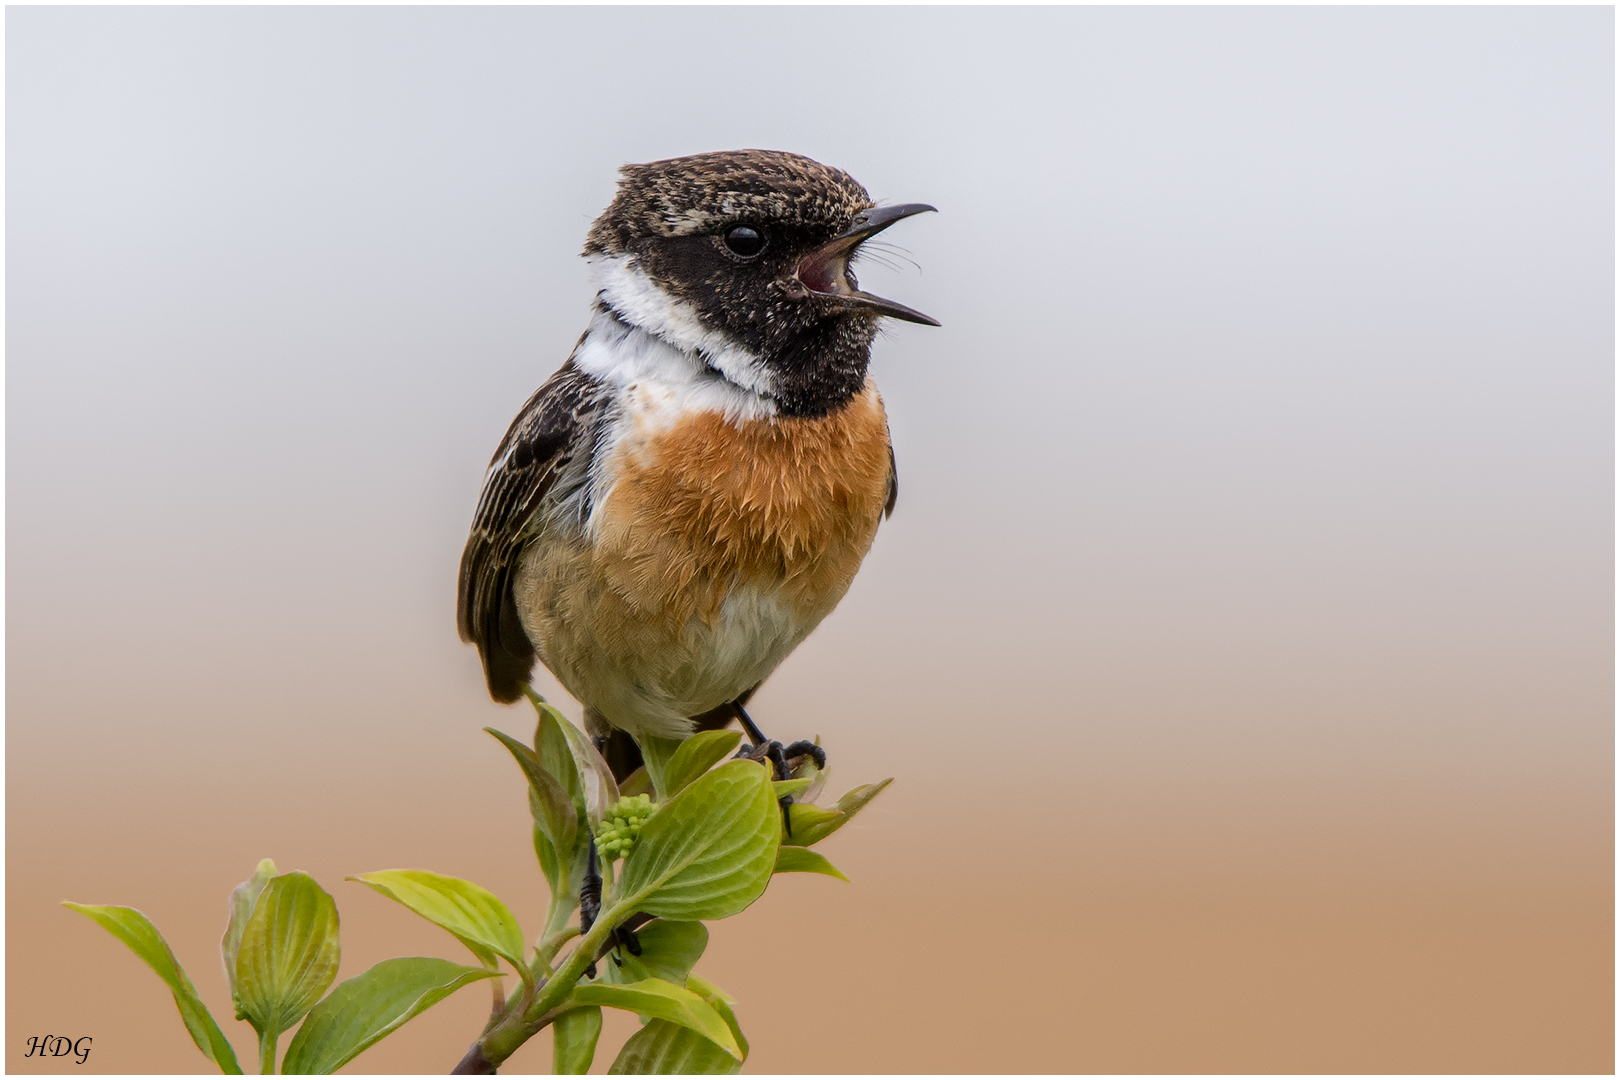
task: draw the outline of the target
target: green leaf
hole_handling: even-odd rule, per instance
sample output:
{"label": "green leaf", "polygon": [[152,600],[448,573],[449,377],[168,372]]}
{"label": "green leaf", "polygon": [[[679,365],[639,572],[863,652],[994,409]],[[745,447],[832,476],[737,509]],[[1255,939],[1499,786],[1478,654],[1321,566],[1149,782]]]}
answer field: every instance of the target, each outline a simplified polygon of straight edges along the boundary
{"label": "green leaf", "polygon": [[847,882],[849,879],[821,854],[802,847],[783,845],[778,850],[775,868],[775,873],[803,872],[816,873],[834,877]]}
{"label": "green leaf", "polygon": [[652,797],[655,793],[651,780],[644,764],[631,773],[624,781],[620,782],[619,787],[621,797],[633,797],[644,793]]}
{"label": "green leaf", "polygon": [[581,781],[586,818],[593,830],[599,825],[604,811],[621,797],[610,768],[583,732],[565,721],[560,721],[558,725],[562,736],[566,742]]}
{"label": "green leaf", "polygon": [[818,806],[807,802],[795,802],[788,807],[788,819],[789,827],[783,842],[805,847],[804,836],[824,837],[827,833],[821,830],[821,826],[832,825],[836,830],[836,823],[845,816],[841,811]]}
{"label": "green leaf", "polygon": [[236,990],[236,959],[243,931],[253,911],[259,896],[270,880],[277,875],[277,870],[272,860],[267,858],[261,861],[252,877],[237,886],[230,896],[230,916],[227,929],[221,943],[221,952],[227,978],[227,985],[234,997]]}
{"label": "green leaf", "polygon": [[845,825],[892,782],[892,777],[877,783],[855,788],[848,792],[835,803],[832,809],[843,812],[841,817],[819,825],[810,825],[803,832],[795,825],[793,839],[795,845],[808,847],[818,842]]}
{"label": "green leaf", "polygon": [[[609,1072],[622,1075],[689,1074],[727,1075],[740,1072],[741,1062],[710,1040],[689,1029],[679,1027],[663,1020],[653,1020],[628,1040]],[[724,992],[695,974],[687,978],[687,988],[700,996],[722,1017],[746,1060],[750,1050]]]}
{"label": "green leaf", "polygon": [[487,890],[471,882],[426,871],[405,869],[380,871],[359,875],[351,879],[363,883],[451,933],[464,943],[487,968],[496,968],[495,955],[504,956],[518,971],[524,971],[524,939],[516,918],[503,902]]}
{"label": "green leaf", "polygon": [[806,758],[795,771],[794,775],[799,778],[809,779],[811,783],[809,788],[800,796],[801,800],[807,803],[815,803],[819,797],[830,774],[830,769],[816,766],[814,760]]}
{"label": "green leaf", "polygon": [[741,1060],[742,1052],[726,1023],[711,1005],[691,990],[654,978],[627,985],[589,983],[579,986],[572,997],[582,1004],[593,1004],[635,1012],[691,1029],[716,1043],[736,1059]]}
{"label": "green leaf", "polygon": [[730,1006],[735,1002],[732,998],[713,984],[694,974],[689,976],[686,983],[688,988],[699,995],[717,1011],[726,1022],[741,1050],[745,1062],[750,1051],[748,1040],[743,1036],[736,1018]]}
{"label": "green leaf", "polygon": [[657,798],[661,801],[666,800],[676,792],[668,786],[667,767],[683,744],[681,740],[649,736],[643,736],[636,739]]}
{"label": "green leaf", "polygon": [[491,971],[459,965],[442,959],[413,957],[385,960],[361,975],[342,982],[311,1011],[289,1045],[281,1070],[288,1074],[330,1074],[416,1016],[464,986],[497,975]]}
{"label": "green leaf", "polygon": [[589,1006],[564,1012],[552,1025],[554,1042],[553,1049],[553,1075],[583,1075],[589,1072],[603,1024],[601,1007]]}
{"label": "green leaf", "polygon": [[669,790],[661,797],[667,800],[682,790],[734,751],[741,738],[741,732],[723,730],[696,733],[682,742],[665,768],[665,780]]}
{"label": "green leaf", "polygon": [[180,1015],[195,1044],[223,1073],[240,1075],[242,1071],[237,1061],[233,1048],[198,996],[192,983],[174,956],[166,941],[149,920],[137,910],[125,907],[88,905],[64,901],[63,906],[86,916],[115,936],[151,968],[169,987]]}
{"label": "green leaf", "polygon": [[242,934],[236,965],[236,1004],[239,1012],[263,1037],[272,1038],[291,1028],[313,1007],[335,978],[340,958],[338,914],[333,900],[311,877],[299,870],[272,878],[261,893]]}
{"label": "green leaf", "polygon": [[[548,839],[543,845],[537,837],[536,853],[554,898],[570,909],[576,906],[588,859],[588,845],[584,841],[587,818],[584,786],[566,733],[571,727],[561,713],[536,695],[530,694],[538,715],[534,741],[534,752],[541,767],[560,784],[574,808],[577,832],[575,849],[571,860],[566,853],[558,854]],[[532,814],[541,814],[538,799],[531,784],[530,797]]]}
{"label": "green leaf", "polygon": [[701,922],[656,919],[635,932],[642,953],[637,957],[621,946],[607,962],[606,973],[609,981],[620,984],[630,984],[649,978],[658,978],[679,986],[684,985],[693,967],[704,952],[709,938],[708,931]]}
{"label": "green leaf", "polygon": [[741,1072],[742,1062],[714,1042],[692,1030],[661,1019],[655,1019],[646,1024],[626,1041],[609,1071],[609,1075],[735,1075]]}
{"label": "green leaf", "polygon": [[738,760],[707,773],[666,804],[643,825],[638,842],[623,864],[616,903],[634,904],[633,909],[672,919],[721,919],[744,909],[763,892],[772,873],[781,830],[766,767],[752,761]]}
{"label": "green leaf", "polygon": [[773,781],[773,794],[775,798],[779,799],[785,796],[796,796],[809,788],[811,782],[808,778],[777,781]]}
{"label": "green leaf", "polygon": [[536,695],[535,706],[538,716],[534,744],[535,752],[540,763],[551,775],[559,781],[575,803],[581,821],[585,816],[584,789],[565,730],[572,726],[561,713]]}
{"label": "green leaf", "polygon": [[[565,891],[560,888],[566,872],[550,842],[537,824],[531,827],[533,848],[539,865],[553,896],[563,896],[570,895],[571,891]],[[534,796],[532,788],[530,792],[532,814],[538,817],[538,811],[534,806]]]}
{"label": "green leaf", "polygon": [[544,768],[535,752],[517,740],[492,728],[485,727],[486,731],[498,739],[514,757],[528,780],[531,790],[531,807],[536,825],[541,828],[557,854],[565,861],[571,861],[578,835],[579,819],[571,796],[561,783]]}

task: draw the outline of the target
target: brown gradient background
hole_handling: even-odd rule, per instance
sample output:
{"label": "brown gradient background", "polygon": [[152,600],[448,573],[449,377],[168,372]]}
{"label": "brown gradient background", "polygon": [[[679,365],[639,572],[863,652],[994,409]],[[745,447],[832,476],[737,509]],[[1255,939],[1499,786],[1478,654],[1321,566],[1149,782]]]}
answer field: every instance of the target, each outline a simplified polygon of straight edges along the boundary
{"label": "brown gradient background", "polygon": [[[702,971],[737,996],[756,1071],[1612,1071],[1612,689],[1613,15],[1610,9],[11,9],[7,12],[7,1067],[20,1072],[83,1069],[20,1057],[29,1034],[93,1035],[89,1069],[198,1071],[203,1065],[157,979],[60,899],[133,905],[153,917],[248,1061],[252,1032],[231,1020],[217,955],[227,893],[264,855],[314,874],[339,900],[346,978],[391,955],[461,955],[453,940],[343,876],[403,865],[462,875],[496,890],[534,932],[544,907],[518,774],[482,725],[526,733],[531,718],[490,704],[452,622],[455,566],[489,452],[523,399],[568,353],[590,302],[578,248],[621,163],[741,145],[790,148],[848,168],[879,198],[941,207],[892,234],[919,266],[865,264],[862,283],[940,317],[944,329],[896,326],[875,350],[903,478],[899,506],[843,606],[760,693],[756,715],[774,733],[823,736],[842,787],[894,775],[892,791],[826,849],[854,883],[798,875],[714,931]],[[349,1071],[446,1071],[477,1032],[488,998],[468,989],[362,1057]],[[544,1037],[513,1058],[514,1071],[549,1066]],[[601,1062],[630,1030],[615,1018]]]}

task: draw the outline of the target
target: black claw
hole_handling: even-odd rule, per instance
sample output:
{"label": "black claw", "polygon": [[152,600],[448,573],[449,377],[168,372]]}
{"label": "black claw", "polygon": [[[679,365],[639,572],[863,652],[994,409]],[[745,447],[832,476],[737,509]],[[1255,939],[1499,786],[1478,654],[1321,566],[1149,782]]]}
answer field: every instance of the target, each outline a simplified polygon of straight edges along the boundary
{"label": "black claw", "polygon": [[[826,752],[812,741],[800,740],[785,747],[779,742],[767,739],[743,707],[743,700],[730,703],[731,709],[744,728],[751,745],[739,749],[735,757],[770,762],[774,779],[788,780],[787,760],[808,755],[819,769],[825,768]],[[792,796],[783,796],[778,801],[783,813],[784,827],[787,837],[791,839],[792,833],[789,809],[793,802]]]}
{"label": "black claw", "polygon": [[818,769],[825,768],[826,756],[825,751],[813,742],[806,740],[799,740],[785,747],[783,753],[785,758],[790,759],[802,756],[809,756],[815,763]]}
{"label": "black claw", "polygon": [[618,955],[617,951],[621,948],[632,956],[639,957],[642,953],[642,948],[637,933],[627,925],[622,925],[614,929],[610,937],[611,947],[615,951],[611,954],[616,966],[623,967],[623,962]]}
{"label": "black claw", "polygon": [[765,757],[771,762],[774,780],[785,780],[789,779],[786,764],[786,757],[783,752],[782,743],[772,740],[765,744]]}

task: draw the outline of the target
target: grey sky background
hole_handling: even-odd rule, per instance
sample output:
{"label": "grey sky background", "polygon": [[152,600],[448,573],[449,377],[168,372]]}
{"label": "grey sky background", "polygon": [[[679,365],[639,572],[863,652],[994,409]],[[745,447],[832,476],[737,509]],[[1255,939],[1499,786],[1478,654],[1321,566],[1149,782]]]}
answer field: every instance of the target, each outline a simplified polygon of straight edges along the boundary
{"label": "grey sky background", "polygon": [[[426,860],[410,839],[437,828],[523,810],[481,725],[526,726],[484,699],[475,655],[454,638],[455,567],[488,456],[522,401],[569,353],[591,301],[579,248],[622,163],[749,146],[794,150],[847,169],[880,200],[937,205],[887,234],[906,259],[861,265],[862,285],[936,316],[943,329],[896,325],[874,350],[901,469],[900,503],[844,605],[762,691],[758,718],[772,732],[824,735],[847,782],[900,776],[871,844],[934,817],[1009,837],[1056,805],[1065,823],[1056,850],[1093,852],[1092,870],[1180,881],[1222,844],[1276,843],[1272,869],[1344,840],[1384,879],[1388,844],[1410,845],[1410,867],[1511,891],[1531,878],[1602,885],[1611,808],[1614,225],[1613,11],[1607,8],[828,9],[10,8],[7,17],[7,696],[11,844],[145,845],[152,864],[193,857],[139,831],[140,819],[178,810],[220,823],[240,812],[248,839],[219,840],[226,888],[308,825],[352,814],[356,847],[329,876]],[[86,899],[135,903],[139,877],[64,879],[12,861],[10,909],[94,885]],[[431,792],[414,816],[384,810],[404,792]],[[1146,837],[1204,837],[1191,855]],[[874,869],[856,889],[903,891]],[[1353,857],[1314,881],[1351,881]]]}

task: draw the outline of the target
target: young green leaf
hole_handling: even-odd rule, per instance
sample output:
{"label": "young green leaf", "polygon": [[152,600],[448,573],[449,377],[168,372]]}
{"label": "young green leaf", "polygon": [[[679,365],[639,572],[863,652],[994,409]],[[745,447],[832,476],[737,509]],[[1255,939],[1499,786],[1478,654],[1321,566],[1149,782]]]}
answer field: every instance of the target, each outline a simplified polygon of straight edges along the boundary
{"label": "young green leaf", "polygon": [[788,830],[783,842],[805,847],[805,836],[822,837],[827,834],[820,831],[822,826],[832,825],[845,816],[841,811],[818,806],[808,802],[795,802],[788,807]]}
{"label": "young green leaf", "polygon": [[524,972],[524,939],[516,918],[503,902],[487,890],[471,882],[426,871],[405,869],[373,872],[351,878],[390,898],[451,933],[464,943],[487,968],[495,968],[495,955],[503,957]]}
{"label": "young green leaf", "polygon": [[174,956],[166,941],[149,920],[140,912],[128,907],[87,905],[64,901],[63,906],[86,916],[115,936],[151,968],[169,987],[182,1020],[196,1045],[225,1074],[242,1074],[233,1048],[198,996],[192,983]]}
{"label": "young green leaf", "polygon": [[808,789],[811,783],[810,779],[792,779],[794,780],[773,781],[773,795],[777,798],[796,796]]}
{"label": "young green leaf", "polygon": [[811,824],[802,831],[795,825],[793,840],[795,845],[808,847],[818,842],[845,825],[892,782],[892,777],[874,784],[866,785],[853,789],[840,798],[832,808],[842,813],[841,817],[819,824]]}
{"label": "young green leaf", "polygon": [[582,820],[584,816],[584,788],[564,729],[572,726],[561,713],[548,703],[534,695],[537,720],[534,742],[535,753],[542,766],[559,781],[575,802]]}
{"label": "young green leaf", "polygon": [[591,828],[595,829],[600,823],[604,810],[619,800],[620,794],[610,768],[583,732],[566,721],[555,721],[567,745],[582,783],[585,812]]}
{"label": "young green leaf", "polygon": [[683,741],[664,769],[664,780],[669,790],[660,789],[665,800],[674,796],[734,751],[741,738],[741,732],[724,730],[697,733]]}
{"label": "young green leaf", "polygon": [[484,728],[504,745],[516,760],[528,780],[531,790],[531,807],[536,824],[544,831],[554,850],[564,861],[571,861],[578,834],[578,819],[572,799],[561,783],[544,768],[534,751],[517,740],[492,728]]}
{"label": "young green leaf", "polygon": [[642,826],[638,843],[624,862],[616,894],[620,903],[634,903],[633,909],[672,919],[719,919],[743,910],[764,891],[773,870],[780,836],[779,814],[765,766],[740,759],[707,773],[667,803]]}
{"label": "young green leaf", "polygon": [[742,1062],[712,1041],[692,1030],[661,1019],[653,1019],[628,1039],[609,1070],[609,1075],[735,1075],[741,1072]]}
{"label": "young green leaf", "polygon": [[799,797],[803,802],[814,803],[819,797],[830,775],[830,769],[816,766],[813,760],[804,760],[795,771],[794,776],[811,780],[810,787]]}
{"label": "young green leaf", "polygon": [[692,968],[701,956],[708,942],[708,931],[701,922],[656,919],[635,932],[641,951],[639,956],[631,954],[628,949],[619,949],[605,967],[608,981],[620,984],[630,984],[649,978],[659,978],[678,986],[685,984]]}
{"label": "young green leaf", "polygon": [[[564,896],[571,895],[573,891],[562,889],[562,885],[566,871],[547,837],[538,825],[532,825],[533,848],[539,865],[553,896]],[[540,812],[535,805],[535,797],[531,787],[530,794],[532,815],[537,818]]]}
{"label": "young green leaf", "polygon": [[803,872],[816,873],[834,877],[847,882],[849,879],[821,854],[802,847],[785,845],[778,848],[775,873]]}
{"label": "young green leaf", "polygon": [[236,961],[236,1002],[239,1013],[265,1038],[273,1039],[301,1020],[334,980],[339,965],[339,919],[333,899],[307,874],[296,871],[272,878],[264,888],[243,931]]}
{"label": "young green leaf", "polygon": [[600,1006],[587,1006],[564,1013],[552,1024],[553,1036],[553,1075],[583,1075],[589,1072],[602,1026],[602,1014]]}
{"label": "young green leaf", "polygon": [[683,987],[654,978],[627,985],[592,983],[583,984],[574,991],[573,1000],[583,1004],[592,1004],[631,1011],[692,1029],[717,1044],[736,1059],[741,1060],[742,1052],[725,1021],[701,996]]}
{"label": "young green leaf", "polygon": [[313,1008],[292,1040],[281,1067],[285,1074],[330,1074],[422,1012],[469,983],[497,976],[495,972],[455,964],[441,959],[412,957],[385,960],[361,975],[339,984],[328,996]]}
{"label": "young green leaf", "polygon": [[243,931],[253,911],[259,896],[270,880],[277,875],[277,870],[272,860],[267,858],[261,861],[252,877],[237,886],[232,892],[229,903],[230,911],[227,929],[221,943],[221,953],[227,979],[227,985],[234,997],[236,985],[236,959]]}
{"label": "young green leaf", "polygon": [[538,717],[534,737],[534,750],[542,766],[559,781],[576,804],[582,821],[584,817],[584,788],[565,730],[571,726],[565,717],[556,709],[537,695],[530,694]]}
{"label": "young green leaf", "polygon": [[636,739],[657,799],[666,800],[675,793],[675,789],[668,787],[667,768],[673,758],[683,744],[681,740],[649,736],[643,736]]}
{"label": "young green leaf", "polygon": [[639,767],[634,771],[619,784],[621,797],[632,797],[643,794],[653,797],[655,793],[651,779],[647,772],[645,765]]}
{"label": "young green leaf", "polygon": [[731,1006],[735,1002],[732,998],[713,984],[694,974],[688,977],[686,984],[688,988],[701,997],[718,1013],[727,1024],[742,1052],[745,1062],[750,1051],[748,1040],[744,1037]]}

